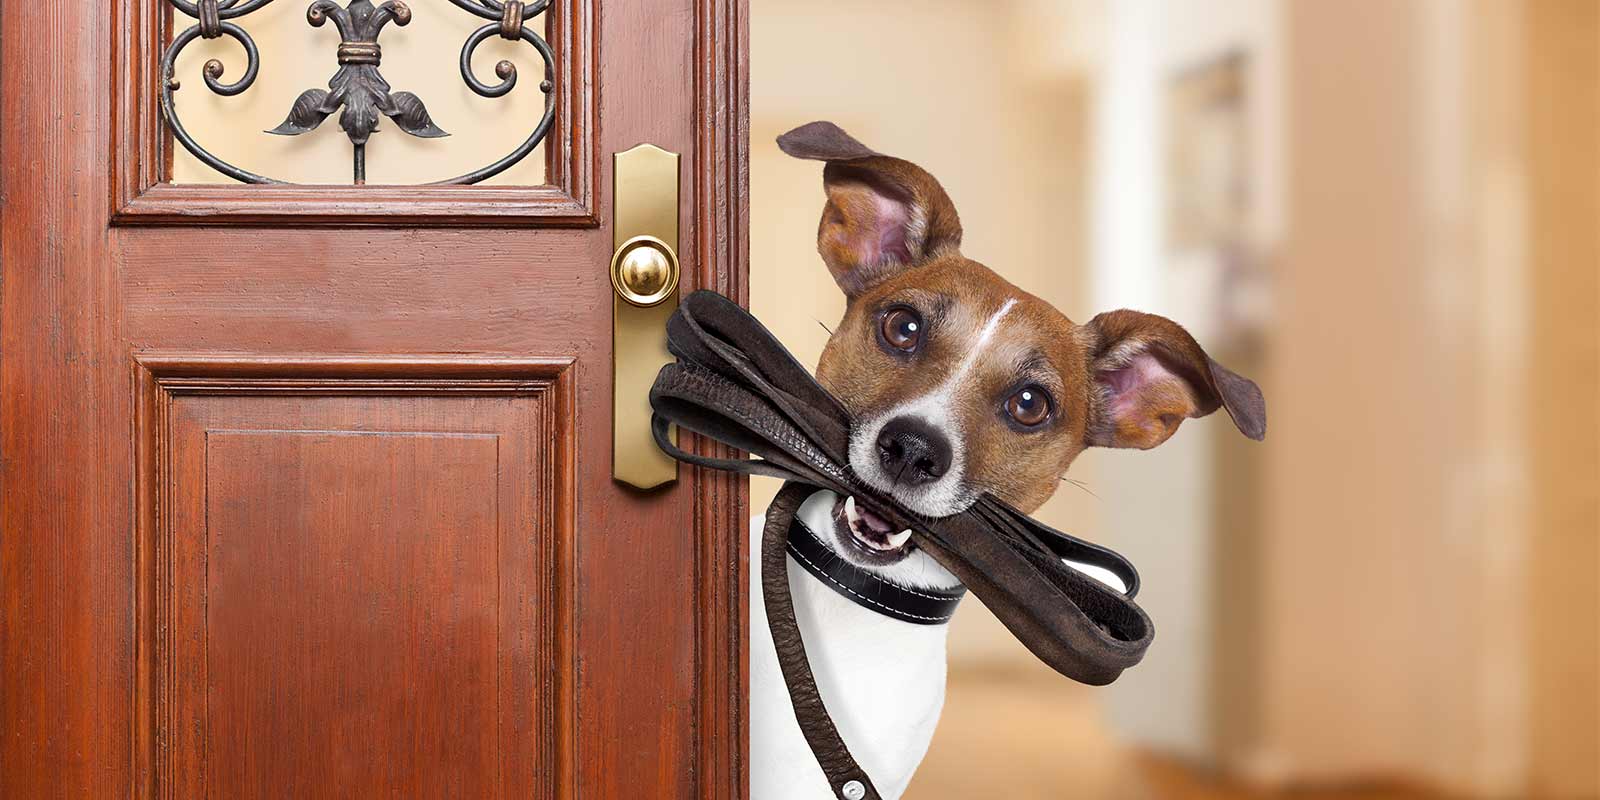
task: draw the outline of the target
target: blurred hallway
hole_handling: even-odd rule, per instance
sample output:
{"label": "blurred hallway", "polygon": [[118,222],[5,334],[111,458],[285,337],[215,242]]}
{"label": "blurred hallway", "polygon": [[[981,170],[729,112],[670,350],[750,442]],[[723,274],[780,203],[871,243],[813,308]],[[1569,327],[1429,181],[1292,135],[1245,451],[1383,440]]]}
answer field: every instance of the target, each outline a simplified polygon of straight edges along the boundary
{"label": "blurred hallway", "polygon": [[[961,251],[1081,322],[1106,309],[1132,308],[1176,319],[1220,362],[1262,384],[1270,413],[1266,443],[1245,442],[1217,418],[1187,421],[1166,445],[1148,452],[1089,449],[1039,518],[1128,555],[1145,579],[1139,600],[1158,630],[1147,659],[1108,688],[1083,688],[1046,673],[980,605],[968,600],[950,627],[951,683],[943,722],[907,800],[982,797],[1408,798],[1407,787],[1458,797],[1600,799],[1600,186],[1600,3],[1593,0],[1403,0],[1345,3],[1274,0],[878,0],[752,0],[751,307],[803,361],[813,364],[844,301],[814,252],[820,170],[777,153],[772,136],[811,119],[833,119],[870,146],[928,167],[957,203],[966,232]],[[756,480],[751,503],[762,508],[775,486]]]}

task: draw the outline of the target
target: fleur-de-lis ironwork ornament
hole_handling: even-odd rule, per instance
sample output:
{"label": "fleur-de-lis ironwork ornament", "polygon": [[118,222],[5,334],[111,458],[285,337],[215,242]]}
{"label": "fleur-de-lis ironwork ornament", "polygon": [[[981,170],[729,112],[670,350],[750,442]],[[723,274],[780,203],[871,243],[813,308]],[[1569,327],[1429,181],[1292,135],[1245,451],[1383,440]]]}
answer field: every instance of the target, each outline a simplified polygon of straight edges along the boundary
{"label": "fleur-de-lis ironwork ornament", "polygon": [[422,101],[411,92],[394,92],[378,70],[382,50],[376,40],[383,27],[391,21],[402,27],[411,21],[411,11],[401,0],[389,0],[376,8],[370,0],[353,0],[343,9],[334,0],[317,0],[308,7],[307,21],[318,28],[331,18],[341,37],[337,53],[339,68],[329,82],[329,91],[314,88],[304,92],[295,100],[285,121],[268,133],[283,135],[300,135],[318,127],[326,117],[343,107],[339,123],[356,148],[356,183],[365,182],[364,147],[379,121],[379,114],[390,117],[400,129],[411,135],[424,138],[443,137],[449,135],[433,123]]}
{"label": "fleur-de-lis ironwork ornament", "polygon": [[[402,27],[411,21],[411,10],[400,0],[387,0],[378,6],[371,0],[349,0],[342,6],[334,0],[313,0],[307,11],[307,21],[317,28],[332,20],[341,37],[337,53],[339,68],[329,82],[329,90],[309,89],[298,96],[282,124],[266,133],[293,136],[310,132],[342,107],[339,124],[354,145],[353,169],[355,184],[365,183],[365,146],[383,116],[389,117],[401,131],[424,139],[449,136],[433,122],[422,100],[410,92],[394,91],[378,71],[382,51],[376,39],[390,21]],[[246,183],[279,183],[276,179],[250,172],[215,156],[190,135],[178,117],[175,94],[181,86],[175,74],[178,55],[194,40],[230,37],[243,46],[247,60],[244,76],[231,84],[220,81],[225,69],[220,60],[209,59],[202,68],[203,83],[216,95],[236,96],[254,85],[261,59],[250,33],[234,22],[274,2],[270,0],[167,0],[173,8],[197,21],[175,36],[162,58],[160,77],[160,109],[176,141],[197,158],[227,176]],[[472,184],[491,178],[519,162],[534,150],[552,126],[555,113],[553,90],[555,58],[550,46],[526,20],[546,11],[551,0],[448,0],[454,6],[489,21],[471,33],[462,47],[459,61],[462,78],[473,92],[488,99],[505,96],[517,83],[517,68],[509,61],[499,61],[494,68],[500,83],[486,84],[472,74],[471,58],[479,45],[493,35],[531,45],[543,61],[543,79],[538,86],[546,95],[543,113],[529,136],[507,155],[477,170],[435,183]]]}

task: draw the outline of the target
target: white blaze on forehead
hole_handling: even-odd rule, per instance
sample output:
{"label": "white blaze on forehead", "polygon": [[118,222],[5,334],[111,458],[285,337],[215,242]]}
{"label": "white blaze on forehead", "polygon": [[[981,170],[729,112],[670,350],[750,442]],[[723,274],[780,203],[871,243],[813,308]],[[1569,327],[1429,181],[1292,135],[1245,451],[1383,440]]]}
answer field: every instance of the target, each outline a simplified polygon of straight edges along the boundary
{"label": "white blaze on forehead", "polygon": [[1016,298],[1009,298],[985,323],[960,366],[950,376],[935,394],[942,394],[961,381],[975,365],[983,350],[990,344],[1002,321],[1017,303]]}

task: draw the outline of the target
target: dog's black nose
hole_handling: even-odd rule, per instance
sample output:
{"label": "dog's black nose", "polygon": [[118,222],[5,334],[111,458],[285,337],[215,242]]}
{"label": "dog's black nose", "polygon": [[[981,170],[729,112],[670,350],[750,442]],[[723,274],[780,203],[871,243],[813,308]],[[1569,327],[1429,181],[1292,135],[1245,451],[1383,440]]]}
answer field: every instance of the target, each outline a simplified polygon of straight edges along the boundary
{"label": "dog's black nose", "polygon": [[952,449],[948,439],[939,431],[918,417],[904,416],[889,420],[880,431],[876,441],[880,465],[896,484],[919,485],[936,481],[948,471],[952,458]]}

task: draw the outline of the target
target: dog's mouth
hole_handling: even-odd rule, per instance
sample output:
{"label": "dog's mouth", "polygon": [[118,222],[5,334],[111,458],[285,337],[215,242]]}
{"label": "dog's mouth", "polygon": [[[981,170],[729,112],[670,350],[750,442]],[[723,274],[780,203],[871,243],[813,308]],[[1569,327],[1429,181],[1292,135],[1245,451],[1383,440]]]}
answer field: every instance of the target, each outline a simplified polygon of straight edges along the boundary
{"label": "dog's mouth", "polygon": [[852,555],[871,564],[884,565],[897,562],[910,553],[914,546],[911,542],[911,529],[899,527],[851,496],[844,496],[835,502],[832,514],[836,536],[842,545],[849,548]]}

